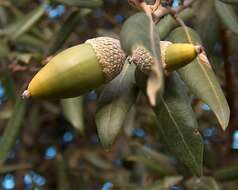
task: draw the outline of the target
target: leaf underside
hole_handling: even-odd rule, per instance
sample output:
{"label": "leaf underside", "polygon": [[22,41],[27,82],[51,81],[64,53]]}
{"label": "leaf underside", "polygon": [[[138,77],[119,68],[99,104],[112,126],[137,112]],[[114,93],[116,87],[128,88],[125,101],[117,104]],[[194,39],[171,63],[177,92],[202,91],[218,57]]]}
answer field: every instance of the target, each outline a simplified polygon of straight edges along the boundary
{"label": "leaf underside", "polygon": [[[230,116],[230,112],[228,104],[219,83],[210,65],[204,62],[201,59],[197,58],[195,60],[186,66],[178,70],[179,75],[193,93],[200,99],[204,102],[208,104],[215,114],[221,126],[224,130],[227,128],[229,121]],[[169,39],[173,42],[188,42],[192,41],[195,44],[201,44],[201,40],[195,31],[187,27],[190,37],[186,36],[183,28],[179,27],[170,34]]]}
{"label": "leaf underside", "polygon": [[162,97],[159,105],[154,108],[156,114],[159,122],[158,129],[159,129],[159,133],[163,140],[170,150],[176,157],[179,160],[184,164],[191,170],[193,174],[200,176],[202,174],[203,152],[203,141],[201,136],[198,130],[198,125],[187,94],[186,95],[186,90],[181,81],[176,73],[172,73],[170,77],[166,81],[164,96]]}

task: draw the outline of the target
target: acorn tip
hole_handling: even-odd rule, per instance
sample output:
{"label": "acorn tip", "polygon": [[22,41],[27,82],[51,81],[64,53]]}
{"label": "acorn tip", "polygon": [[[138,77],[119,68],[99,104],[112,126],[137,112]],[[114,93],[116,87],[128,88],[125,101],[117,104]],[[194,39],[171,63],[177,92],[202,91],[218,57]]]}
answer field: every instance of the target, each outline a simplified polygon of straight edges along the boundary
{"label": "acorn tip", "polygon": [[28,90],[25,90],[22,94],[22,99],[28,99],[30,96],[30,94]]}
{"label": "acorn tip", "polygon": [[200,54],[204,51],[203,47],[199,45],[195,45],[195,49],[197,54],[199,55]]}

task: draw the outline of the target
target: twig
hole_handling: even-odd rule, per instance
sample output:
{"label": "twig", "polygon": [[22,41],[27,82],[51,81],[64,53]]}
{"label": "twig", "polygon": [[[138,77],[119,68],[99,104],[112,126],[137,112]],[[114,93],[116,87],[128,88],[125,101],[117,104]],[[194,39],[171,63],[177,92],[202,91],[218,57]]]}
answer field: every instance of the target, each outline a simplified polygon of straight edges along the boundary
{"label": "twig", "polygon": [[156,10],[153,12],[153,17],[156,22],[158,22],[162,17],[167,15],[171,13],[172,11],[175,15],[175,13],[177,14],[181,12],[183,10],[191,6],[196,0],[185,0],[183,4],[173,9],[167,7],[163,7],[161,6]]}
{"label": "twig", "polygon": [[24,170],[33,168],[33,165],[28,163],[20,163],[22,164],[11,165],[1,166],[0,169],[0,173],[4,173],[13,172],[19,170]]}

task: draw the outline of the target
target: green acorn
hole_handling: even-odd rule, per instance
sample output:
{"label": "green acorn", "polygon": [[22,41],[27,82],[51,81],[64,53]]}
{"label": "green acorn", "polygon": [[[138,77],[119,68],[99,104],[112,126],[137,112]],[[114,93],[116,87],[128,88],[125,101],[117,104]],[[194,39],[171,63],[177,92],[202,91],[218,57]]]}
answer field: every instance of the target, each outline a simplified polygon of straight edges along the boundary
{"label": "green acorn", "polygon": [[23,94],[23,98],[30,98],[28,97],[37,98],[69,98],[79,96],[92,90],[95,89],[103,84],[108,82],[115,78],[122,70],[126,57],[121,48],[119,40],[107,37],[97,37],[99,38],[89,39],[85,43],[67,49],[53,57],[34,77],[29,84],[27,90]]}
{"label": "green acorn", "polygon": [[[182,67],[186,65],[196,58],[196,57],[202,50],[200,46],[196,46],[192,44],[186,43],[172,43],[168,41],[160,41],[161,57],[162,64],[165,71],[171,72],[172,71]],[[129,61],[134,63],[141,71],[145,73],[149,73],[151,71],[151,67],[153,63],[153,59],[149,51],[142,47],[138,47],[132,51],[132,56],[130,56]]]}

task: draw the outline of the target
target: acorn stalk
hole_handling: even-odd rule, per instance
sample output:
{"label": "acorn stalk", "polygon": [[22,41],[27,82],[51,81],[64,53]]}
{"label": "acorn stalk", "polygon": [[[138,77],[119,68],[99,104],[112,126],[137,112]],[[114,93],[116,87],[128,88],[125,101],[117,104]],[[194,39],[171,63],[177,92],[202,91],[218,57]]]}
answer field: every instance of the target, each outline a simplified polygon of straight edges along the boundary
{"label": "acorn stalk", "polygon": [[[196,46],[192,44],[186,43],[172,43],[168,41],[161,41],[160,43],[161,55],[161,59],[163,67],[165,71],[170,72],[174,70],[178,69],[186,65],[196,58],[199,53],[201,53],[202,49],[200,46]],[[138,47],[132,51],[132,55],[130,56],[129,61],[133,63],[143,72],[148,74],[151,70],[151,67],[154,62],[150,52],[143,47]]]}
{"label": "acorn stalk", "polygon": [[107,37],[97,37],[99,38],[88,39],[85,43],[66,49],[52,58],[34,77],[29,84],[27,90],[23,92],[23,98],[52,98],[56,99],[61,98],[69,98],[79,96],[92,90],[97,88],[103,84],[108,82],[115,78],[121,71],[126,57],[121,48],[119,40]]}

